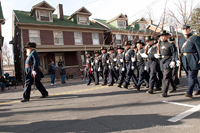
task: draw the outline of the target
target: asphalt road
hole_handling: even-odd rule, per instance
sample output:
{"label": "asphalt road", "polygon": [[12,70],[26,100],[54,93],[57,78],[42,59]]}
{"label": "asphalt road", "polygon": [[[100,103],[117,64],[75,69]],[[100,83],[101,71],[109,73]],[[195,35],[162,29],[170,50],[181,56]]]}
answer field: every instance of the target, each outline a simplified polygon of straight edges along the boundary
{"label": "asphalt road", "polygon": [[49,87],[47,89],[50,95],[50,97],[43,99],[38,97],[42,96],[37,89],[35,93],[31,93],[31,101],[22,104],[19,100],[21,99],[23,91],[18,91],[2,93],[0,95],[0,132],[40,132],[44,133],[59,132],[86,132],[97,133],[108,132],[141,133],[145,132],[152,133],[200,133],[200,95],[196,96],[192,99],[184,97],[187,87],[187,82],[184,76],[180,81],[182,82],[178,87],[177,92],[168,94],[170,96],[166,98],[160,97],[161,93],[159,90],[153,94],[146,94],[147,89],[143,88],[139,91],[130,87],[128,90],[122,88],[103,86],[96,86],[92,85],[88,86],[84,83],[69,84],[57,86]]}

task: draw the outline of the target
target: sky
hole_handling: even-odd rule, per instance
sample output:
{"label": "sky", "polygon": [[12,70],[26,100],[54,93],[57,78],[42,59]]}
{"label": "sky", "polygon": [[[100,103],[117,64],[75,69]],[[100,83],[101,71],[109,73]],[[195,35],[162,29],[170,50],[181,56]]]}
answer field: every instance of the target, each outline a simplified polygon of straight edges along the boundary
{"label": "sky", "polygon": [[[166,0],[46,0],[46,2],[47,2],[56,9],[58,4],[63,4],[63,7],[64,15],[70,15],[76,11],[77,10],[84,6],[85,7],[93,14],[90,18],[90,19],[94,18],[103,19],[110,19],[116,16],[121,13],[126,14],[127,14],[129,22],[137,19],[143,17],[147,17],[150,9],[151,9],[151,12],[153,20],[159,20],[164,11]],[[8,42],[12,40],[12,14],[13,10],[16,10],[31,11],[32,6],[33,6],[43,1],[44,0],[1,0],[1,4],[3,12],[4,18],[6,19],[5,23],[2,27],[2,33],[4,37],[4,43],[10,43]],[[178,1],[176,0],[167,0],[167,4],[166,6],[167,8],[171,7],[173,11],[173,9],[174,1]],[[54,14],[57,14],[57,10],[55,10]]]}

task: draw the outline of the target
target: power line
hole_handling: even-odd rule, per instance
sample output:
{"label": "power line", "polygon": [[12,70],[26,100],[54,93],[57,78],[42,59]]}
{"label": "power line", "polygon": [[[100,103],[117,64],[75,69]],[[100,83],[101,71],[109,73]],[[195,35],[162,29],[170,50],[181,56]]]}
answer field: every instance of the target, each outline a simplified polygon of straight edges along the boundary
{"label": "power line", "polygon": [[147,8],[152,5],[156,2],[160,0],[156,0],[154,1],[150,4],[141,10],[130,17],[129,18],[129,19],[136,15],[137,15]]}
{"label": "power line", "polygon": [[[35,2],[39,0],[35,0],[22,9],[23,10],[30,6],[31,5]],[[4,20],[8,20],[13,17],[11,16],[6,19]]]}
{"label": "power line", "polygon": [[[91,4],[98,1],[99,0],[94,0],[96,1],[93,1],[83,5],[84,6]],[[80,7],[77,7],[69,10],[65,10],[68,11],[74,10]]]}

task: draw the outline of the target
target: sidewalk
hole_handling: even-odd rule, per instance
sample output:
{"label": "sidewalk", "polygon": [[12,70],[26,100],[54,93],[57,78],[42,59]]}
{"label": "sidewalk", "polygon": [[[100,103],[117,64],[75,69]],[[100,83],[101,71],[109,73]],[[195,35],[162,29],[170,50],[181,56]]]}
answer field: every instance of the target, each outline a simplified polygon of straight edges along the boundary
{"label": "sidewalk", "polygon": [[[63,85],[71,84],[76,83],[85,82],[86,84],[86,81],[83,81],[82,78],[78,78],[74,79],[70,79],[66,80],[66,83],[64,84],[62,84]],[[21,90],[24,90],[23,85],[17,85],[15,90],[14,86],[13,88],[12,86],[10,90],[7,89],[9,88],[5,88],[5,91],[4,92],[0,92],[1,93],[9,92]],[[46,87],[52,86],[51,85],[51,83],[49,82],[43,82],[41,79],[41,81],[45,88]],[[61,80],[60,82],[60,80],[59,80],[55,82],[55,85],[61,85]],[[33,89],[33,86],[32,87]]]}

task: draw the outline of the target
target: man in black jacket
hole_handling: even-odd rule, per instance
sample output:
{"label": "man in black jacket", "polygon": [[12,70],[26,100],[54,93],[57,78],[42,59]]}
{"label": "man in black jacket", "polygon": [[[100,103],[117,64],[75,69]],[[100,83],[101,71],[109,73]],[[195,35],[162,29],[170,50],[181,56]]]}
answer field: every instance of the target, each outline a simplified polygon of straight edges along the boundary
{"label": "man in black jacket", "polygon": [[[190,26],[188,25],[183,25],[182,30],[182,34],[183,32],[184,37],[182,37],[179,41],[179,48],[181,55],[181,62],[180,60],[176,60],[177,64],[180,64],[180,61],[182,65],[182,69],[186,72],[186,74],[188,81],[188,86],[187,93],[184,95],[187,97],[193,98],[192,97],[193,91],[195,87],[195,86],[199,86],[198,83],[198,79],[197,79],[199,68],[200,70],[200,65],[199,61],[200,57],[200,37],[192,34],[191,31]],[[200,94],[200,90],[199,90],[194,94]]]}
{"label": "man in black jacket", "polygon": [[146,45],[147,43],[145,50],[145,52],[139,55],[143,56],[141,57],[147,60],[146,64],[145,64],[147,72],[148,72],[150,77],[149,78],[149,90],[145,93],[153,94],[154,85],[156,85],[156,90],[160,90],[159,86],[160,86],[156,75],[157,71],[158,73],[159,67],[158,63],[155,57],[154,58],[154,54],[158,53],[157,52],[157,48],[155,44],[154,46],[154,38],[150,37],[152,36],[147,36],[145,39]]}
{"label": "man in black jacket", "polygon": [[169,35],[171,35],[164,30],[159,33],[161,34],[157,36],[160,37],[161,42],[159,48],[160,54],[156,53],[155,55],[154,53],[155,58],[160,59],[160,67],[162,72],[163,72],[162,89],[162,97],[167,97],[168,89],[170,84],[171,84],[173,89],[171,90],[175,91],[176,89],[176,87],[172,79],[172,68],[175,68],[176,64],[175,65],[176,48],[174,44],[167,41],[168,37]]}

